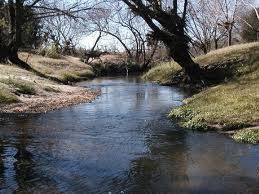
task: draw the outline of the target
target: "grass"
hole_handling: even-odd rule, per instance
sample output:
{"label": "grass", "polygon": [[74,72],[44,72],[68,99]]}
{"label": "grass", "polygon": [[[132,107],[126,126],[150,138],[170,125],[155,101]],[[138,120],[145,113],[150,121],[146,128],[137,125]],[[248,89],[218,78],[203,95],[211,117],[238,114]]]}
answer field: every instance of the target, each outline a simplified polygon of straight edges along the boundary
{"label": "grass", "polygon": [[0,92],[0,103],[6,104],[18,102],[18,98],[15,96],[17,95],[15,95],[9,91],[5,89],[1,89]]}
{"label": "grass", "polygon": [[12,79],[8,78],[10,79],[0,80],[0,82],[1,82],[5,84],[13,87],[16,91],[17,92],[23,94],[33,95],[36,94],[36,90],[32,83],[28,81],[26,81],[19,79]]}
{"label": "grass", "polygon": [[[238,141],[249,143],[259,143],[259,129],[253,128],[259,124],[259,43],[246,44],[238,45],[210,52],[210,53],[195,58],[196,62],[202,65],[223,64],[227,61],[227,62],[231,63],[236,60],[242,59],[242,61],[234,65],[234,66],[231,70],[232,72],[231,77],[215,86],[207,88],[192,97],[185,99],[183,105],[174,109],[170,112],[169,117],[179,119],[179,124],[183,127],[188,129],[204,131],[213,130],[227,131],[232,130],[236,131],[232,138]],[[161,83],[170,83],[171,79],[178,69],[173,61],[171,64],[161,64],[149,71],[144,77],[144,79],[154,81]]]}
{"label": "grass", "polygon": [[160,84],[167,85],[165,84],[170,84],[171,80],[171,76],[173,76],[176,72],[180,70],[181,68],[178,64],[172,61],[170,62],[161,63],[147,72],[143,77],[144,80],[149,81],[154,81]]}
{"label": "grass", "polygon": [[258,144],[259,142],[259,127],[255,128],[249,128],[241,130],[237,132],[232,136],[233,138],[234,139],[239,142],[243,143],[247,143]]}
{"label": "grass", "polygon": [[81,78],[74,73],[72,72],[63,72],[65,73],[61,74],[60,79],[63,81],[68,83],[69,82],[76,82],[81,80]]}
{"label": "grass", "polygon": [[94,77],[95,75],[94,71],[92,67],[80,61],[80,59],[75,57],[69,56],[59,56],[59,58],[52,58],[44,57],[40,55],[25,53],[26,52],[22,52],[18,54],[20,58],[28,62],[32,67],[40,72],[49,76],[55,77],[63,81],[75,82],[76,81],[86,80]]}
{"label": "grass", "polygon": [[96,77],[95,76],[95,75],[93,71],[89,69],[85,69],[87,70],[84,70],[80,72],[76,72],[76,75],[80,77],[81,78],[87,78],[85,79],[90,78]]}
{"label": "grass", "polygon": [[[19,95],[22,94],[38,96],[46,96],[53,95],[50,93],[59,93],[65,91],[68,89],[65,85],[61,85],[50,80],[40,77],[33,73],[17,67],[13,65],[4,64],[0,64],[0,104],[12,103],[25,100],[21,97],[27,97]],[[62,56],[58,59],[44,57],[40,55],[23,52],[20,52],[19,55],[20,58],[25,61],[29,64],[36,70],[46,75],[57,78],[61,80],[67,80],[67,82],[79,81],[89,79],[95,76],[94,72],[92,67],[79,61],[79,59],[74,57],[68,56]]]}
{"label": "grass", "polygon": [[[259,43],[255,42],[257,43],[252,43],[237,45],[232,46],[213,51],[205,55],[197,56],[199,57],[194,58],[194,61],[202,66],[212,64],[219,63],[223,63],[235,61],[240,59],[244,59],[245,61],[249,61],[249,64],[254,62],[251,60],[259,60],[258,56],[259,52]],[[144,80],[149,81],[154,81],[160,84],[168,85],[172,83],[172,79],[173,77],[181,68],[176,62],[172,61],[170,62],[163,62],[154,67],[147,72],[143,77]],[[243,73],[244,72],[239,72],[241,71],[250,70],[248,66],[246,64],[245,67],[240,68],[239,65],[235,70],[234,68],[235,73],[239,75]],[[241,66],[244,64],[238,64]]]}
{"label": "grass", "polygon": [[216,128],[218,127],[223,130],[228,130],[239,129],[246,126],[251,126],[258,121],[259,115],[259,80],[258,82],[241,84],[233,82],[226,84],[219,85],[219,86],[210,88],[204,91],[185,100],[185,104],[173,110],[170,114],[171,117],[180,118],[181,120],[181,124],[183,127],[195,130],[204,130],[204,131]]}
{"label": "grass", "polygon": [[45,86],[43,87],[44,91],[51,92],[58,93],[61,91],[57,89],[47,85],[48,86]]}

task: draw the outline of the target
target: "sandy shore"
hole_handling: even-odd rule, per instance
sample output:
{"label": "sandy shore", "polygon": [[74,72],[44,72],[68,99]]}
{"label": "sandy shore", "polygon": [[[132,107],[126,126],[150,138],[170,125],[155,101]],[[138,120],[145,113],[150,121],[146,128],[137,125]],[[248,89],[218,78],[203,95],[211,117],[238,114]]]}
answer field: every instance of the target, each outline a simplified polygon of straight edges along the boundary
{"label": "sandy shore", "polygon": [[63,85],[64,86],[59,86],[59,92],[47,92],[35,95],[23,95],[19,96],[19,101],[18,103],[6,104],[1,104],[0,107],[0,113],[43,113],[54,110],[82,103],[89,103],[93,101],[99,94],[100,92],[96,90],[89,89],[80,87],[76,87]]}

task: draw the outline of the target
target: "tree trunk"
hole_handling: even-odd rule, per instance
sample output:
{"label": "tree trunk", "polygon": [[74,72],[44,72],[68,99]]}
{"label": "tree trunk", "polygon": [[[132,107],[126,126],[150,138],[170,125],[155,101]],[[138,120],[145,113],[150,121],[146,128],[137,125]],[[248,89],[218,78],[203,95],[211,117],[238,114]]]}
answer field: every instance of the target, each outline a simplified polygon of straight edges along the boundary
{"label": "tree trunk", "polygon": [[170,55],[174,60],[175,61],[182,67],[184,71],[187,75],[188,81],[195,82],[202,80],[202,70],[198,64],[194,62],[189,53],[188,50],[184,51],[179,49],[176,51],[174,51],[170,50]]}
{"label": "tree trunk", "polygon": [[218,48],[218,39],[214,39],[215,49],[216,51]]}
{"label": "tree trunk", "polygon": [[228,46],[231,46],[232,44],[232,27],[230,27],[230,29],[228,31]]}
{"label": "tree trunk", "polygon": [[188,81],[195,82],[202,80],[203,74],[203,72],[199,65],[200,64],[195,63],[192,58],[190,54],[188,44],[187,38],[183,33],[181,37],[177,41],[174,39],[170,39],[172,40],[168,41],[169,39],[163,41],[169,49],[169,54],[183,69],[187,76],[188,80]]}
{"label": "tree trunk", "polygon": [[155,43],[152,51],[150,56],[148,60],[146,60],[146,53],[144,48],[144,61],[142,67],[143,70],[147,69],[153,58],[156,52],[158,44],[157,40],[156,43]]}
{"label": "tree trunk", "polygon": [[91,54],[87,56],[86,59],[85,63],[88,63],[91,57],[91,55],[94,51],[98,43],[102,36],[102,32],[99,32],[99,34],[92,48],[91,49],[89,54]]}
{"label": "tree trunk", "polygon": [[202,47],[203,53],[206,55],[208,53],[207,46],[204,44]]}

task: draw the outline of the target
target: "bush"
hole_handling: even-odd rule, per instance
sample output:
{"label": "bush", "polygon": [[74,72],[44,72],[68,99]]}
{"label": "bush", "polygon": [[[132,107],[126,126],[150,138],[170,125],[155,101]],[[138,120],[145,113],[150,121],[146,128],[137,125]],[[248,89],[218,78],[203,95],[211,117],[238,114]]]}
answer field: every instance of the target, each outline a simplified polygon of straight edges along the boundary
{"label": "bush", "polygon": [[80,80],[80,77],[75,74],[70,72],[65,72],[67,73],[63,73],[61,76],[61,80],[68,83],[69,82],[76,82]]}
{"label": "bush", "polygon": [[12,93],[6,90],[1,89],[0,92],[0,103],[13,103],[18,102],[18,100],[16,96]]}
{"label": "bush", "polygon": [[1,80],[0,82],[1,82],[5,84],[10,85],[14,87],[16,91],[22,94],[25,94],[32,95],[36,94],[36,91],[32,83],[28,82],[29,81],[20,80],[8,79],[6,80]]}

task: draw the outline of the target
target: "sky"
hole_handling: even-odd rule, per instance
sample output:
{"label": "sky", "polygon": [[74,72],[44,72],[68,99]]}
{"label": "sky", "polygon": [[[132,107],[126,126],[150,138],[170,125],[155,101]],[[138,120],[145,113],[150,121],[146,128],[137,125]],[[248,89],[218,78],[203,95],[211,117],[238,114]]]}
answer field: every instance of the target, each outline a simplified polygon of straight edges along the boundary
{"label": "sky", "polygon": [[[105,36],[102,37],[98,44],[99,46],[99,48],[116,48],[121,51],[123,50],[123,48],[118,41],[110,36],[105,35]],[[99,34],[100,33],[96,32],[88,36],[84,36],[80,41],[79,43],[81,47],[88,49],[91,49],[95,42]],[[259,0],[255,0],[255,4],[259,6]]]}
{"label": "sky", "polygon": [[[104,34],[98,43],[98,47],[103,49],[106,48],[110,49],[115,47],[120,50],[124,50],[123,49],[119,42],[115,39],[110,36]],[[83,37],[80,41],[79,43],[81,47],[88,49],[91,49],[93,46],[99,34],[99,32],[95,32],[91,34],[91,35]]]}

